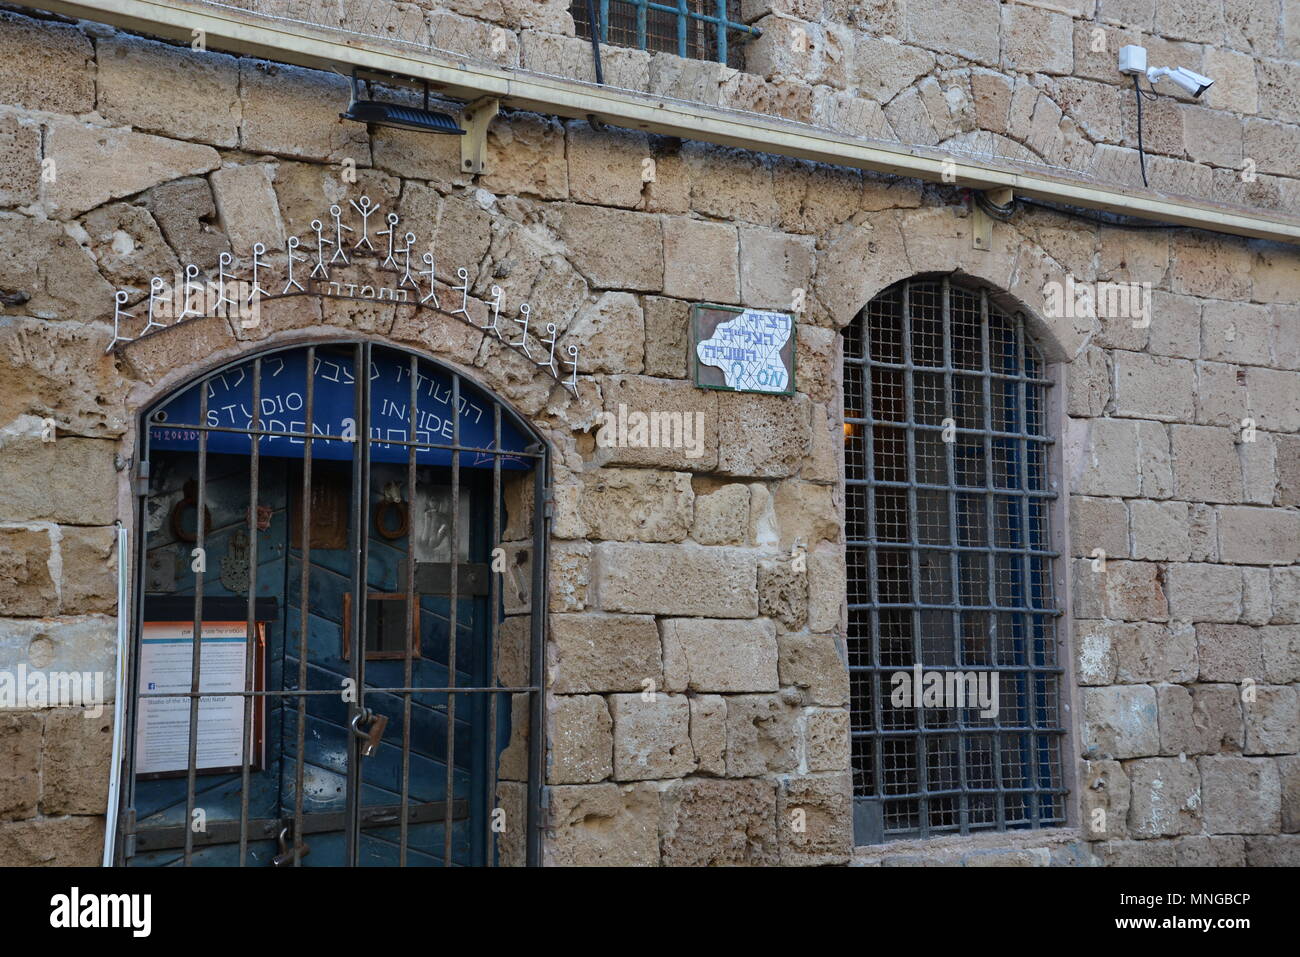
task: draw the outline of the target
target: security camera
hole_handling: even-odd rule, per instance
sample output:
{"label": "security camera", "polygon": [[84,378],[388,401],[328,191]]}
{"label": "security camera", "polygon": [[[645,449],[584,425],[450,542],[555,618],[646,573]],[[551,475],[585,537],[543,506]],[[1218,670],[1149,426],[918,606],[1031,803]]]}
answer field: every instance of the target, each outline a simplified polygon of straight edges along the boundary
{"label": "security camera", "polygon": [[1146,48],[1136,45],[1126,45],[1120,49],[1118,68],[1121,73],[1136,76],[1145,75],[1153,86],[1160,79],[1167,78],[1183,88],[1195,98],[1199,98],[1215,82],[1210,78],[1183,67],[1170,68],[1166,67],[1148,67]]}
{"label": "security camera", "polygon": [[1157,80],[1166,77],[1180,86],[1195,98],[1199,98],[1215,82],[1210,78],[1183,67],[1169,68],[1148,68],[1146,77],[1153,86]]}

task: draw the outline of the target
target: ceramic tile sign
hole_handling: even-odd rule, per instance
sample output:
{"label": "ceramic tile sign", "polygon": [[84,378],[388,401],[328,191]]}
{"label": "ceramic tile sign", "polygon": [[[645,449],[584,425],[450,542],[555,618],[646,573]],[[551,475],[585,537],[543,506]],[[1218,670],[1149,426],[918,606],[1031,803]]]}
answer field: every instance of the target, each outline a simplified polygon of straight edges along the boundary
{"label": "ceramic tile sign", "polygon": [[791,396],[795,390],[795,323],[791,314],[774,311],[705,304],[696,304],[693,315],[695,380],[698,387],[734,391]]}

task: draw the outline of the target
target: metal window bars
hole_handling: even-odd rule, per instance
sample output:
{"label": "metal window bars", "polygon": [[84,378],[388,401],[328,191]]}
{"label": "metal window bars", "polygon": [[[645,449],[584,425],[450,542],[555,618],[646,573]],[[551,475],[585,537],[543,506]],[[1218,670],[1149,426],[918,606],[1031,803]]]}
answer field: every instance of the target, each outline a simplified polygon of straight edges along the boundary
{"label": "metal window bars", "polygon": [[[858,843],[1056,825],[1066,821],[1061,760],[1060,678],[1052,572],[1058,554],[1051,548],[1049,517],[1056,495],[1049,484],[1046,390],[1052,385],[1020,315],[1009,316],[991,303],[986,292],[945,277],[903,281],[875,298],[845,332],[844,369],[847,574],[855,835]],[[984,673],[999,682],[999,710],[992,717],[945,699],[936,707],[894,706],[892,696],[898,671],[914,678],[917,665],[923,674]]]}
{"label": "metal window bars", "polygon": [[[674,3],[660,3],[653,0],[597,0],[600,42],[651,52],[667,52],[686,58],[714,60],[736,68],[742,65],[740,42],[761,35],[761,30],[741,22],[739,0],[678,0]],[[573,0],[570,11],[573,17],[578,38],[591,39],[592,31],[587,0]]]}
{"label": "metal window bars", "polygon": [[[539,861],[547,449],[522,419],[451,370],[404,350],[351,342],[272,350],[205,374],[147,410],[141,431],[139,537],[133,637],[128,663],[132,693],[116,856],[118,864],[397,864],[535,863]],[[184,614],[193,630],[184,677],[176,687],[142,687],[146,622],[179,620]],[[337,601],[342,588],[354,597],[387,590],[406,594],[401,660],[370,662],[378,680],[367,679],[368,600]],[[215,690],[202,675],[213,668],[203,628],[232,617],[242,607],[243,687]],[[346,548],[312,546],[320,520],[313,507],[329,474],[346,475]],[[405,543],[389,544],[380,530],[373,477],[406,477]],[[204,764],[223,734],[218,723],[204,721],[202,708],[231,697],[242,702],[242,722],[233,722],[240,759],[234,767]],[[184,766],[158,765],[166,734],[146,725],[150,707],[184,702]],[[517,556],[514,596],[483,560],[511,547]],[[179,561],[171,589],[155,567],[170,551]],[[340,627],[353,635],[351,655],[337,650]],[[421,526],[414,515],[418,493],[428,496]],[[513,484],[514,515],[503,515],[507,486]],[[506,763],[506,741],[527,760]],[[184,501],[174,489],[182,479],[193,486]],[[463,495],[472,528],[461,527]],[[193,533],[184,530],[188,507],[193,509]],[[435,494],[449,481],[449,503]]]}

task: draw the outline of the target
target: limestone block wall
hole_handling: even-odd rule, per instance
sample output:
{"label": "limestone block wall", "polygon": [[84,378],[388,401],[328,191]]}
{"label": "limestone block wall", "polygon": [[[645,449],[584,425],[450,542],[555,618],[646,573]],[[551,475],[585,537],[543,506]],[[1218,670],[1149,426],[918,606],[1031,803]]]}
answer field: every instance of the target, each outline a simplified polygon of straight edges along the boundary
{"label": "limestone block wall", "polygon": [[[462,369],[532,420],[555,449],[547,660],[548,863],[892,864],[1297,863],[1300,831],[1300,253],[1292,248],[1181,229],[1122,229],[1033,207],[994,227],[992,250],[974,250],[960,191],[530,114],[506,112],[491,127],[487,173],[463,177],[453,140],[339,122],[347,91],[339,78],[246,58],[192,51],[91,26],[0,13],[0,405],[0,666],[112,668],[115,603],[113,521],[133,522],[129,481],[138,410],[202,370],[259,347],[343,332],[420,349]],[[840,333],[868,300],[896,281],[921,273],[956,271],[1018,300],[1060,378],[1064,408],[1058,522],[1069,526],[1062,656],[1073,659],[1070,827],[1047,832],[853,849],[850,804],[844,586]],[[402,306],[303,300],[267,304],[257,330],[213,318],[169,329],[107,356],[114,289],[144,294],[150,277],[192,262],[208,273],[225,250],[246,266],[253,241],[305,235],[321,208],[364,193],[435,239],[440,281],[468,267],[478,317],[493,284],[584,343],[578,398],[464,324]],[[97,858],[108,763],[106,724],[50,709],[0,712],[0,862],[93,863]],[[697,390],[687,365],[689,306],[698,301],[788,309],[800,289],[797,395],[772,398]],[[1151,324],[1052,312],[1043,288],[1066,278],[1151,283]],[[608,447],[597,439],[602,414],[630,410],[700,414],[702,449]],[[40,440],[46,418],[55,420],[57,441]],[[1088,827],[1096,808],[1107,810],[1105,829]]]}
{"label": "limestone block wall", "polygon": [[[1146,46],[1152,66],[1182,66],[1213,77],[1216,85],[1197,101],[1166,80],[1159,85],[1160,99],[1144,103],[1144,134],[1149,182],[1157,190],[1264,208],[1300,211],[1300,6],[1293,0],[1077,0],[1045,5],[1007,0],[742,0],[740,18],[764,32],[743,45],[742,68],[607,45],[601,49],[606,82],[614,86],[792,119],[858,135],[983,154],[1084,173],[1107,183],[1141,187],[1133,82],[1116,71],[1118,51],[1125,43]],[[420,1],[358,5],[348,29],[430,43],[450,53],[553,75],[595,81],[590,42],[576,36],[567,0],[493,3]],[[305,16],[317,22],[327,14],[313,7]]]}

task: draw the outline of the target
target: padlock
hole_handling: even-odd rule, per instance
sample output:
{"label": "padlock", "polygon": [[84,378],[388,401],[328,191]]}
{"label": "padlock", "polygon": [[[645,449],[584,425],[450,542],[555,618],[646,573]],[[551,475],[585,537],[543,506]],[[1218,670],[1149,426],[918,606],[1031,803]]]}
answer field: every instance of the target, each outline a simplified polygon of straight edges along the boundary
{"label": "padlock", "polygon": [[361,751],[362,756],[369,757],[373,755],[379,746],[388,722],[388,716],[372,713],[365,744]]}
{"label": "padlock", "polygon": [[299,858],[307,856],[310,852],[310,847],[304,842],[296,842],[293,848],[288,847],[288,837],[290,829],[287,825],[279,832],[278,843],[281,852],[272,859],[272,867],[282,867],[292,865],[296,856]]}

